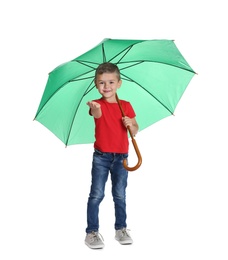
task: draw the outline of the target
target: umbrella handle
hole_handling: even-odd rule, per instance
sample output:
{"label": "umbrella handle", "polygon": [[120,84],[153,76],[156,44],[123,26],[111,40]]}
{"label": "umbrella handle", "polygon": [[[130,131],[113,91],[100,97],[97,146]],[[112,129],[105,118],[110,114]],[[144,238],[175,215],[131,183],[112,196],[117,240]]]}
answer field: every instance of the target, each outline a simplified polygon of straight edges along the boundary
{"label": "umbrella handle", "polygon": [[[138,169],[141,165],[142,163],[142,159],[141,154],[139,150],[135,139],[133,138],[132,137],[132,142],[138,158],[138,162],[137,163],[134,167],[128,167],[127,162],[126,158],[125,160],[124,158],[123,164],[124,168],[129,171],[134,171]],[[129,130],[128,128],[129,132],[131,132],[130,129]]]}
{"label": "umbrella handle", "polygon": [[[129,126],[127,128],[130,134],[134,148],[136,152],[138,159],[138,160],[137,164],[133,167],[128,167],[127,163],[127,159],[124,159],[123,164],[124,168],[129,171],[134,171],[138,169],[141,165],[142,163],[142,159],[141,154],[139,150],[135,139],[134,138]],[[121,104],[117,94],[116,95],[116,99],[121,111],[123,118],[125,115],[125,113],[124,112]]]}

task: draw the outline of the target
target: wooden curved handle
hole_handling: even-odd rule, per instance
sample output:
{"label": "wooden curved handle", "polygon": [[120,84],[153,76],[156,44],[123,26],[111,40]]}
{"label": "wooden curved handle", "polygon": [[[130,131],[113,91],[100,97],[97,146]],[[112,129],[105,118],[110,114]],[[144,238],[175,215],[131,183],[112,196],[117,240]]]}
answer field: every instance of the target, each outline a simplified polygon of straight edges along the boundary
{"label": "wooden curved handle", "polygon": [[134,138],[132,138],[132,142],[138,158],[138,160],[137,164],[133,167],[128,167],[127,162],[127,161],[128,160],[124,159],[123,164],[124,168],[129,171],[134,171],[136,170],[141,166],[142,162],[142,158],[136,142]]}

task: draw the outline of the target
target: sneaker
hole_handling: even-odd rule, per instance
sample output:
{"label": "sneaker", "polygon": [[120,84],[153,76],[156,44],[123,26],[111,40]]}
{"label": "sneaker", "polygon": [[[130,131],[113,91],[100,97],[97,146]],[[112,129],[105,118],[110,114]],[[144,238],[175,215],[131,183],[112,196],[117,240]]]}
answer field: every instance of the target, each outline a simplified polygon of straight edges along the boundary
{"label": "sneaker", "polygon": [[98,232],[94,232],[94,231],[92,232],[87,234],[85,240],[85,244],[92,249],[102,249],[104,247],[103,238]]}
{"label": "sneaker", "polygon": [[133,242],[133,241],[129,233],[129,232],[130,231],[125,228],[121,228],[123,229],[116,230],[116,233],[115,238],[119,243],[123,245],[132,244]]}

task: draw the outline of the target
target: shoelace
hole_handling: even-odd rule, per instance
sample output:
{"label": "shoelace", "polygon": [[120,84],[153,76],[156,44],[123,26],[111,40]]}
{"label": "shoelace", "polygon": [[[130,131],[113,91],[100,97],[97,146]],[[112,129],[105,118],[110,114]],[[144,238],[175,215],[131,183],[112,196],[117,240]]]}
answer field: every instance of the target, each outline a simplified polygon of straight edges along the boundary
{"label": "shoelace", "polygon": [[99,241],[99,240],[103,240],[104,242],[103,236],[98,232],[96,232],[92,231],[91,235],[93,236],[94,240]]}
{"label": "shoelace", "polygon": [[129,231],[131,230],[124,228],[122,230],[121,228],[122,236],[126,236],[130,237]]}

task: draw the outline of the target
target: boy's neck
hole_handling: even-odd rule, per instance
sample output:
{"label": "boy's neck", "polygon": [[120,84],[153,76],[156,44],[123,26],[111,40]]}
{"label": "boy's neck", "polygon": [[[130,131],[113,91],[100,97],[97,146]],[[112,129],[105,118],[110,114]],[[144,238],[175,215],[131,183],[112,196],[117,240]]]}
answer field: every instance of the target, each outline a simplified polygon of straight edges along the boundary
{"label": "boy's neck", "polygon": [[115,96],[110,98],[106,98],[102,96],[102,99],[107,102],[110,103],[117,103],[117,101]]}

